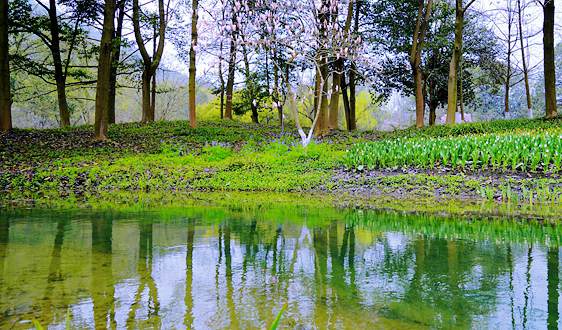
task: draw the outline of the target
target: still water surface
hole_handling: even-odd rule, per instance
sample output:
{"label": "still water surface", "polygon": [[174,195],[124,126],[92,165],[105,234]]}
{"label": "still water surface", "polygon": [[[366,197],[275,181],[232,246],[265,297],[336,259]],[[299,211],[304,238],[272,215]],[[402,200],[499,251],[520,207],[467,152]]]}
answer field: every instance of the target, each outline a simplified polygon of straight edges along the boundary
{"label": "still water surface", "polygon": [[0,329],[31,329],[33,319],[50,328],[86,328],[239,329],[268,328],[285,302],[288,307],[282,318],[281,328],[328,329],[507,328],[555,329],[562,326],[560,295],[560,228],[506,221],[471,221],[378,213],[279,207],[243,208],[207,207],[137,211],[14,211],[0,213]]}

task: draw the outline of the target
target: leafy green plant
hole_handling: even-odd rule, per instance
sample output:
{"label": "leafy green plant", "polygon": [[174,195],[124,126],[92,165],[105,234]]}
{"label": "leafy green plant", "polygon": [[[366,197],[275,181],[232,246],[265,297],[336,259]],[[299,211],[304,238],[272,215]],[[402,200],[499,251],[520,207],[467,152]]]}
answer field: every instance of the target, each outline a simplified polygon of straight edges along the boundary
{"label": "leafy green plant", "polygon": [[33,322],[32,320],[34,326],[36,330],[44,330],[44,328],[40,323],[40,322],[34,319]]}
{"label": "leafy green plant", "polygon": [[276,330],[278,327],[280,323],[281,318],[283,314],[286,310],[288,306],[287,303],[285,303],[277,315],[274,321],[270,327],[269,329],[272,330]]}
{"label": "leafy green plant", "polygon": [[503,134],[471,135],[446,138],[423,138],[397,139],[363,143],[353,146],[346,154],[342,162],[348,168],[357,170],[368,169],[395,168],[399,167],[432,168],[436,166],[475,170],[488,168],[495,171],[522,171],[526,170],[555,173],[559,172],[562,161],[562,130],[552,130],[543,132],[535,132],[517,135],[511,134]]}
{"label": "leafy green plant", "polygon": [[207,161],[220,161],[226,159],[231,156],[232,156],[233,152],[232,149],[221,145],[216,145],[214,146],[207,146],[203,147],[202,152]]}

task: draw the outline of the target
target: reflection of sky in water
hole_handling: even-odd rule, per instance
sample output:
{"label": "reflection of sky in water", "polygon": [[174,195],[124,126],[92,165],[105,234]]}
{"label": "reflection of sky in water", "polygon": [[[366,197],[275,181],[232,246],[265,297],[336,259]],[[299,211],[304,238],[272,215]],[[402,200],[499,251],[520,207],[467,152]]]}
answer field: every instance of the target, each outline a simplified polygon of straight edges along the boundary
{"label": "reflection of sky in water", "polygon": [[[547,267],[548,255],[556,255],[558,248],[548,248],[540,243],[502,243],[498,240],[450,239],[425,238],[417,234],[378,230],[372,225],[360,225],[343,221],[332,221],[322,225],[307,225],[302,222],[274,221],[267,222],[225,219],[193,225],[193,251],[188,250],[188,220],[159,221],[152,224],[145,219],[112,219],[101,233],[100,249],[109,246],[112,254],[93,251],[92,246],[95,220],[72,218],[65,223],[55,219],[11,220],[7,244],[0,245],[0,316],[0,329],[16,324],[16,328],[29,328],[31,319],[37,319],[56,328],[63,328],[68,309],[75,327],[109,326],[111,319],[118,328],[159,326],[163,328],[184,328],[191,317],[194,329],[221,328],[267,328],[284,302],[290,302],[281,324],[287,327],[313,327],[360,328],[376,326],[394,328],[436,327],[511,328],[547,328],[549,278],[554,269]],[[189,272],[186,266],[190,251],[192,256],[191,284],[186,277]],[[106,313],[96,320],[94,313],[95,305]],[[559,291],[551,291],[550,295],[558,299]],[[56,237],[61,243],[57,258]],[[230,234],[230,255],[226,248]],[[560,258],[558,254],[557,270],[560,274]],[[558,300],[558,313],[562,312],[561,304]]]}

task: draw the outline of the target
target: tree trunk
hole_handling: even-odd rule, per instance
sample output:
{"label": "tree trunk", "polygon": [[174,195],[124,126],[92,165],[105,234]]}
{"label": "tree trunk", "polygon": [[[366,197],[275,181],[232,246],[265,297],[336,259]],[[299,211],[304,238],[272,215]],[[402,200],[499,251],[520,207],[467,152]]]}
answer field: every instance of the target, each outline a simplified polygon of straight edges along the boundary
{"label": "tree trunk", "polygon": [[[504,89],[505,87],[504,104],[504,113],[507,115],[509,113],[510,105],[510,100],[511,74],[511,70],[509,66],[507,68],[507,74]],[[508,65],[510,65],[510,59],[508,59]]]}
{"label": "tree trunk", "polygon": [[326,39],[326,30],[330,24],[330,10],[331,2],[328,0],[321,0],[320,8],[318,16],[318,25],[319,37],[317,54],[315,55],[317,62],[317,76],[315,90],[316,88],[316,100],[315,104],[318,118],[316,124],[314,134],[316,136],[324,136],[328,131],[328,121],[329,117],[328,110],[328,97],[327,99],[329,69],[328,66],[328,59],[326,56],[326,45],[328,44]]}
{"label": "tree trunk", "polygon": [[96,139],[101,140],[107,140],[108,122],[109,97],[111,73],[113,46],[114,20],[115,16],[116,0],[105,0],[103,26],[99,52],[97,83],[96,91],[95,114],[95,124],[94,126]]}
{"label": "tree trunk", "polygon": [[328,76],[328,67],[326,58],[322,57],[320,61],[319,78],[318,99],[319,105],[317,109],[318,113],[318,117],[315,128],[314,135],[318,137],[326,135],[328,132],[328,99],[327,94],[328,88],[328,84],[327,80]]}
{"label": "tree trunk", "polygon": [[156,94],[157,88],[157,74],[158,73],[154,72],[151,78],[152,82],[151,89],[151,98],[150,102],[151,113],[153,117],[153,121],[154,120],[156,119],[155,115],[156,103],[156,98],[157,92]]}
{"label": "tree trunk", "polygon": [[247,49],[243,38],[242,48],[243,58],[245,70],[246,82],[246,88],[248,92],[250,97],[250,101],[251,117],[253,123],[259,123],[257,103],[256,105],[255,101],[255,93],[254,82],[252,81],[248,56]]}
{"label": "tree trunk", "polygon": [[226,98],[225,113],[224,117],[227,119],[232,119],[232,106],[233,92],[235,73],[236,52],[235,41],[231,39],[230,53],[229,57],[228,70],[227,82],[226,87]]}
{"label": "tree trunk", "polygon": [[343,59],[340,58],[337,62],[335,71],[332,74],[332,90],[330,104],[329,116],[329,120],[328,127],[330,130],[338,128],[339,106],[340,95],[341,75],[342,70],[343,72]]}
{"label": "tree trunk", "polygon": [[[232,104],[234,84],[235,75],[236,57],[236,39],[237,35],[235,30],[232,30],[230,36],[230,46],[228,66],[228,72],[226,88],[226,94],[225,117],[227,119],[232,119]],[[232,8],[232,26],[237,26],[237,19],[236,14]]]}
{"label": "tree trunk", "polygon": [[125,0],[121,0],[118,7],[119,12],[117,20],[117,25],[114,36],[116,41],[114,49],[113,57],[113,61],[111,70],[110,91],[110,104],[108,114],[108,120],[109,124],[115,124],[116,120],[116,96],[117,86],[118,68],[120,60],[121,43],[123,24],[125,13]]}
{"label": "tree trunk", "polygon": [[357,126],[356,125],[356,72],[357,68],[354,62],[352,62],[349,80],[349,116],[350,126],[349,130],[351,131],[356,130]]}
{"label": "tree trunk", "polygon": [[343,101],[345,118],[346,122],[346,128],[348,131],[352,131],[351,118],[350,102],[348,94],[345,72],[343,72],[341,76],[340,83],[340,85],[342,96]]}
{"label": "tree trunk", "polygon": [[222,67],[222,41],[221,43],[221,58],[219,62],[219,68],[220,88],[220,119],[224,119],[224,108],[225,88],[225,84]]}
{"label": "tree trunk", "polygon": [[[198,35],[197,27],[198,17],[198,0],[192,0],[192,13],[191,36],[191,43],[189,57],[189,85],[188,89],[189,99],[189,117],[191,129],[196,127],[196,50]],[[222,100],[221,105],[222,107]],[[222,52],[222,46],[221,49]],[[222,74],[221,77],[222,80]]]}
{"label": "tree trunk", "polygon": [[324,67],[321,73],[323,77],[322,80],[323,81],[322,86],[322,93],[320,101],[320,115],[319,124],[317,127],[321,128],[317,131],[318,136],[326,135],[329,131],[328,123],[329,117],[329,111],[328,90],[329,86],[328,81],[328,69],[327,58],[323,65]]}
{"label": "tree trunk", "polygon": [[8,35],[8,0],[0,0],[0,131],[8,131],[12,129],[11,107],[12,101],[10,88],[11,84],[10,79]]}
{"label": "tree trunk", "polygon": [[544,7],[544,24],[543,28],[544,58],[545,91],[545,98],[546,118],[551,119],[557,116],[556,84],[555,63],[554,36],[555,14],[555,7],[554,0],[546,0]]}
{"label": "tree trunk", "polygon": [[273,73],[274,79],[273,96],[273,100],[277,109],[278,113],[278,118],[282,131],[284,130],[284,121],[283,108],[280,103],[279,86],[280,79],[279,74],[278,62],[277,58],[276,49],[273,52]]}
{"label": "tree trunk", "polygon": [[[150,74],[151,76],[150,99],[150,112],[152,119],[150,122],[154,121],[156,119],[155,115],[156,103],[156,94],[157,80],[156,82],[157,67],[153,67],[151,64],[151,70]],[[156,54],[157,50],[157,42],[156,44],[157,36],[157,27],[155,23],[153,26],[153,54]]]}
{"label": "tree trunk", "polygon": [[[353,62],[352,60],[349,77],[349,125],[348,130],[351,131],[356,130],[357,126],[356,113],[356,86],[357,66],[354,60]],[[355,14],[353,32],[357,36],[359,33],[359,28],[360,8],[361,0],[352,0],[355,1],[355,7],[354,16]]]}
{"label": "tree trunk", "polygon": [[463,68],[464,62],[462,58],[461,58],[459,62],[459,71],[458,92],[458,107],[461,117],[461,122],[465,122],[464,101],[464,76]]}
{"label": "tree trunk", "polygon": [[[436,123],[436,111],[438,107],[439,103],[436,97],[436,93],[435,88],[436,90],[435,82],[432,80],[430,80],[427,85],[428,89],[429,97],[428,95],[429,103],[429,125],[433,127]],[[435,53],[433,53],[432,56],[432,62],[435,58]]]}
{"label": "tree trunk", "polygon": [[[341,87],[342,85],[342,77],[344,74],[344,58],[340,58],[336,60],[336,68],[332,75],[332,92],[330,104],[329,125],[329,129],[337,129],[338,127],[339,107],[340,93],[343,92]],[[343,35],[348,35],[354,15],[354,11],[353,6],[356,5],[355,15],[354,34],[358,35],[359,7],[359,0],[350,0],[348,4],[347,15],[343,30]],[[346,116],[346,122],[348,119]]]}
{"label": "tree trunk", "polygon": [[412,47],[410,55],[410,64],[412,68],[413,79],[415,86],[416,110],[416,127],[420,128],[424,126],[425,106],[425,101],[423,72],[421,67],[422,51],[424,46],[426,33],[427,33],[429,22],[431,15],[433,0],[428,0],[424,7],[424,1],[419,1],[418,13],[413,38]]}
{"label": "tree trunk", "polygon": [[461,117],[461,121],[463,122],[465,121],[464,102],[464,88],[463,84],[462,71],[461,72],[461,76],[459,86],[459,106]]}
{"label": "tree trunk", "polygon": [[154,121],[154,114],[152,113],[151,100],[151,81],[150,68],[145,66],[143,69],[142,78],[141,96],[142,112],[142,116],[141,123],[148,123]]}
{"label": "tree trunk", "polygon": [[415,91],[416,113],[416,127],[420,128],[424,127],[425,107],[425,94],[423,90],[424,88],[424,83],[423,74],[421,70],[419,62],[421,61],[421,57],[420,59],[416,59],[416,63],[412,69],[414,73]]}
{"label": "tree trunk", "polygon": [[521,6],[521,0],[517,0],[518,10],[518,25],[520,44],[521,49],[522,63],[524,79],[526,94],[527,108],[528,118],[533,118],[532,101],[531,93],[530,89],[528,69],[526,56],[525,53],[525,49],[523,31],[523,24],[522,20],[523,14],[523,10]]}
{"label": "tree trunk", "polygon": [[434,101],[430,101],[429,106],[429,111],[430,109],[429,116],[429,125],[431,126],[435,126],[436,122],[436,112],[438,105],[438,103]]}
{"label": "tree trunk", "polygon": [[313,117],[315,116],[317,109],[318,111],[321,95],[320,86],[321,78],[320,71],[317,67],[315,71],[314,89],[313,110]]}
{"label": "tree trunk", "polygon": [[56,7],[56,0],[50,0],[48,13],[49,15],[49,21],[51,37],[51,44],[50,48],[53,59],[53,62],[58,101],[60,125],[62,127],[66,127],[70,126],[70,114],[66,96],[66,78],[64,74],[60,48],[60,42],[59,25]]}
{"label": "tree trunk", "polygon": [[447,122],[447,124],[453,124],[455,123],[458,100],[458,71],[459,65],[463,44],[464,15],[464,11],[462,3],[462,0],[456,0],[455,36],[453,52],[450,63],[449,71],[448,86]]}
{"label": "tree trunk", "polygon": [[511,4],[509,1],[507,11],[508,20],[507,29],[508,29],[507,36],[507,70],[505,82],[504,111],[505,117],[510,111],[510,92],[512,71],[511,66],[512,48],[512,39],[511,41],[512,33],[512,28],[513,16]]}
{"label": "tree trunk", "polygon": [[[164,0],[158,0],[158,32],[156,32],[156,22],[154,26],[153,39],[153,50],[152,59],[147,51],[142,36],[140,28],[140,11],[139,0],[133,0],[133,13],[132,20],[135,39],[142,58],[143,65],[142,84],[142,123],[154,122],[155,116],[155,109],[152,107],[150,94],[151,90],[150,85],[151,79],[157,70],[164,50],[165,40],[165,34],[167,22],[167,15],[164,6]],[[156,39],[158,36],[158,43],[156,46]]]}

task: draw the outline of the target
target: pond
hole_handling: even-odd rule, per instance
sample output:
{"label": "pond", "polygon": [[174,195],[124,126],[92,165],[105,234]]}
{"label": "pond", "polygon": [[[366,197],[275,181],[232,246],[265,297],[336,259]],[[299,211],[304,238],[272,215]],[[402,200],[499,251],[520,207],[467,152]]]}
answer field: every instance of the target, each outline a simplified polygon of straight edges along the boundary
{"label": "pond", "polygon": [[0,213],[0,328],[30,329],[36,322],[47,328],[126,328],[263,329],[269,327],[286,303],[279,329],[450,328],[562,328],[560,294],[560,246],[562,229],[551,225],[503,220],[449,219],[436,217],[300,206],[247,206],[232,206],[93,211],[13,210]]}

